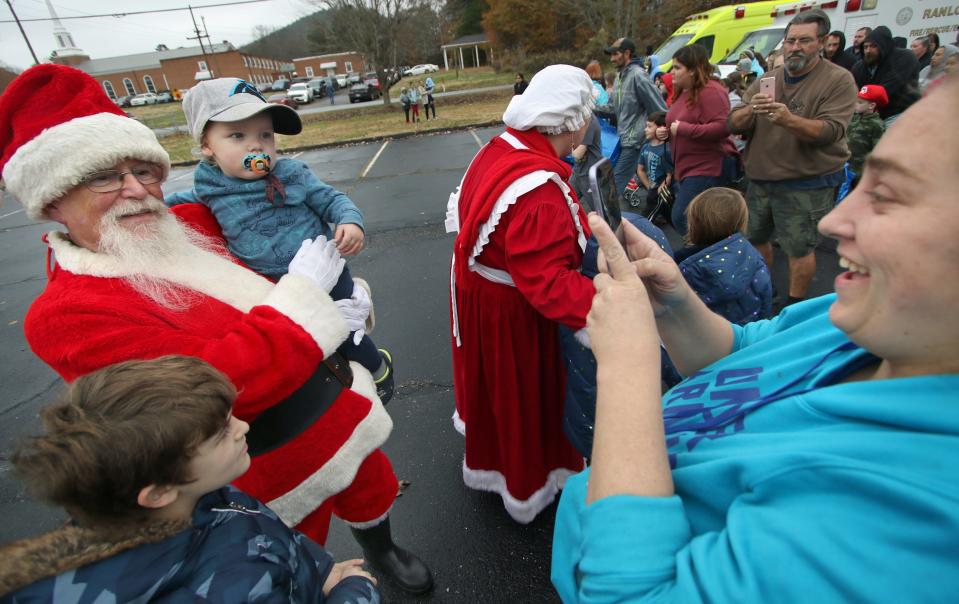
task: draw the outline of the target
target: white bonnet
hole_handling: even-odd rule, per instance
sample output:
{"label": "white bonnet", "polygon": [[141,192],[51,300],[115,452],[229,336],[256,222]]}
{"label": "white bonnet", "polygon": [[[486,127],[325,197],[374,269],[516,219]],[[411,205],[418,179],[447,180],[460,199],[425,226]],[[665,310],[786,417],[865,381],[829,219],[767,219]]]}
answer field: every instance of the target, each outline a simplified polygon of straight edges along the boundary
{"label": "white bonnet", "polygon": [[512,98],[503,116],[503,120],[506,125],[517,130],[527,130],[532,128],[549,135],[575,131],[582,127],[591,116],[592,110],[595,105],[595,89],[589,76],[583,69],[568,65],[552,65],[536,73],[523,93]]}

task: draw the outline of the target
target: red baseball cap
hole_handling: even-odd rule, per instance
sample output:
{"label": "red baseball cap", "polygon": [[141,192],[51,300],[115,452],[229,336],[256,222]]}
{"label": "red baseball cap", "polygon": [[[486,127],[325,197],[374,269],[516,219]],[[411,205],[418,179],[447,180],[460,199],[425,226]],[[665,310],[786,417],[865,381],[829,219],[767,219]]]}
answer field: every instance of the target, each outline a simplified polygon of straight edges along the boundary
{"label": "red baseball cap", "polygon": [[889,101],[887,92],[883,86],[879,85],[865,85],[858,91],[858,98],[875,103],[878,108],[882,108],[888,105]]}

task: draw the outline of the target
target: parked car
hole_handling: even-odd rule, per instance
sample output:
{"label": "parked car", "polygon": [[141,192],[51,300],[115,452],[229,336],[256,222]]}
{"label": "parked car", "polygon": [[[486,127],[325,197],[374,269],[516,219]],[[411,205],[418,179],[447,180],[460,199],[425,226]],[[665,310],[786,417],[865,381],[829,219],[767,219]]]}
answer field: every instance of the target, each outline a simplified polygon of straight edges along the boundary
{"label": "parked car", "polygon": [[142,93],[136,95],[130,99],[130,106],[140,106],[152,104],[156,104],[158,102],[158,98],[156,94],[152,93]]}
{"label": "parked car", "polygon": [[272,90],[273,82],[264,82],[256,84],[256,87],[259,92],[268,92]]}
{"label": "parked car", "polygon": [[403,76],[411,76],[422,75],[426,73],[436,72],[440,70],[437,65],[433,64],[421,64],[413,67],[403,72]]}
{"label": "parked car", "polygon": [[338,88],[343,88],[347,86],[348,80],[348,75],[344,74],[338,74],[334,77]]}
{"label": "parked car", "polygon": [[271,91],[279,91],[286,90],[291,86],[291,81],[285,78],[281,78],[274,81],[271,87]]}
{"label": "parked car", "polygon": [[312,90],[314,98],[323,98],[327,93],[326,89],[328,84],[326,78],[320,77],[311,79],[307,82],[307,86]]}
{"label": "parked car", "polygon": [[272,103],[284,105],[297,109],[299,105],[297,101],[293,98],[289,97],[284,93],[282,94],[275,94],[268,97],[267,102]]}
{"label": "parked car", "polygon": [[350,87],[348,94],[349,99],[352,104],[358,101],[371,101],[381,97],[382,93],[379,88],[373,86],[368,83],[361,82]]}
{"label": "parked car", "polygon": [[307,104],[313,101],[314,95],[312,88],[305,82],[293,83],[287,91],[287,97],[294,99],[301,104]]}
{"label": "parked car", "polygon": [[127,95],[114,99],[114,102],[120,107],[131,107],[130,102],[134,95]]}
{"label": "parked car", "polygon": [[360,74],[354,73],[348,75],[347,81],[350,86],[355,84],[362,83],[362,78]]}
{"label": "parked car", "polygon": [[157,103],[168,103],[174,101],[174,96],[171,91],[162,91],[157,94]]}
{"label": "parked car", "polygon": [[363,74],[362,81],[363,83],[367,83],[381,90],[383,90],[378,79],[376,72],[368,72]]}

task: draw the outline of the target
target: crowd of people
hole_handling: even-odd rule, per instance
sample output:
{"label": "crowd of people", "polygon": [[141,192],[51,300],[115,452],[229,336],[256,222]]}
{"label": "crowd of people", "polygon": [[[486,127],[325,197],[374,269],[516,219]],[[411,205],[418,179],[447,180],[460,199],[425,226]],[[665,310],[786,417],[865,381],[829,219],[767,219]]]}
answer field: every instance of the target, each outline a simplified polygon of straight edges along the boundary
{"label": "crowd of people", "polygon": [[427,122],[430,118],[430,111],[436,120],[436,114],[434,94],[435,84],[431,76],[421,81],[414,81],[401,88],[399,99],[404,112],[406,123],[415,123],[421,121],[420,116]]}
{"label": "crowd of people", "polygon": [[[616,72],[610,87],[601,64],[549,66],[518,83],[503,117],[506,128],[479,151],[448,200],[446,228],[456,234],[450,270],[450,323],[455,403],[453,425],[464,437],[463,481],[469,488],[497,493],[512,520],[529,524],[562,493],[556,515],[550,576],[563,602],[656,601],[943,601],[957,588],[952,551],[959,532],[959,484],[949,458],[959,440],[959,323],[955,320],[959,174],[956,49],[931,36],[900,50],[884,26],[857,34],[848,51],[822,11],[808,10],[791,20],[776,57],[745,53],[734,75],[721,79],[697,44],[676,51],[669,74],[657,74],[659,59],[622,37],[605,49]],[[71,67],[47,64],[24,71],[0,98],[0,168],[7,189],[34,219],[58,222],[65,230],[48,233],[48,286],[30,308],[24,327],[32,351],[70,383],[66,398],[42,411],[43,432],[25,442],[11,461],[36,496],[66,510],[72,521],[48,534],[0,547],[0,600],[14,602],[96,600],[379,602],[376,575],[415,595],[432,590],[432,572],[417,555],[393,542],[389,515],[399,484],[382,447],[392,429],[393,358],[372,340],[372,287],[344,266],[366,243],[362,215],[348,196],[324,183],[302,162],[278,156],[273,135],[301,132],[297,112],[266,102],[251,84],[231,77],[201,82],[185,97],[184,112],[201,156],[190,191],[163,197],[170,160],[150,129],[124,115],[91,77]],[[622,223],[613,225],[582,207],[589,167],[600,160],[598,120],[609,119],[620,137],[612,189],[621,197]],[[837,240],[840,267],[833,294],[807,300],[821,235]],[[366,559],[336,563],[323,547],[332,514],[347,522]],[[771,274],[774,241],[788,258],[789,290],[775,305]],[[414,122],[431,81],[404,92]],[[664,228],[683,238],[674,251]]]}

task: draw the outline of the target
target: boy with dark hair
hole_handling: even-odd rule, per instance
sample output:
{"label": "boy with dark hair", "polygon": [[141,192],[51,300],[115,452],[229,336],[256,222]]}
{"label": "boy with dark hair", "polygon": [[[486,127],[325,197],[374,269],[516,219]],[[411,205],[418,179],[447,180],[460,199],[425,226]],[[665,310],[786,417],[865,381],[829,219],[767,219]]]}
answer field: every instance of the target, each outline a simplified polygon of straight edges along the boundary
{"label": "boy with dark hair", "polygon": [[656,137],[656,129],[666,125],[666,112],[657,111],[650,114],[646,121],[644,132],[646,140],[640,151],[636,172],[637,187],[627,186],[627,198],[632,207],[643,209],[637,210],[651,220],[660,215],[669,216],[669,203],[672,197],[670,189],[673,176],[673,166],[670,145]]}
{"label": "boy with dark hair", "polygon": [[259,501],[227,486],[250,466],[245,437],[250,425],[231,415],[235,389],[225,376],[203,361],[192,357],[168,356],[152,360],[119,363],[75,380],[65,401],[41,411],[46,434],[32,438],[15,453],[12,464],[39,498],[62,507],[72,516],[72,523],[41,536],[0,547],[0,602],[189,601],[231,602],[274,601],[345,603],[379,603],[375,580],[361,567],[362,559],[335,564],[328,553],[309,538],[292,530]]}

